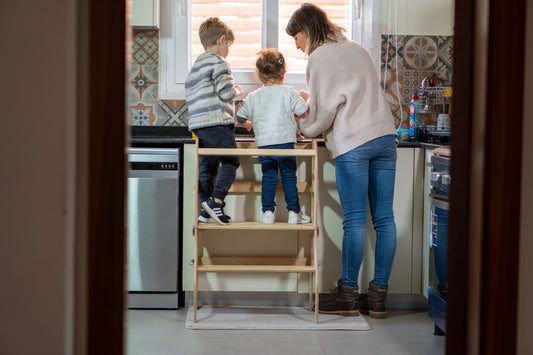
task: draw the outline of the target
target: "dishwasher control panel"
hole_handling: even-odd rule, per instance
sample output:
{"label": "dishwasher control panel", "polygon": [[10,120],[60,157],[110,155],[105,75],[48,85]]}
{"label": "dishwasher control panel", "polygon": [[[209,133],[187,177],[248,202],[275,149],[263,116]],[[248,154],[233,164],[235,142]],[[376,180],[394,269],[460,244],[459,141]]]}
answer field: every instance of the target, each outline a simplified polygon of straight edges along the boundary
{"label": "dishwasher control panel", "polygon": [[167,148],[129,148],[128,153],[128,167],[130,171],[136,170],[153,171],[178,171],[179,167],[179,149]]}
{"label": "dishwasher control panel", "polygon": [[132,170],[174,170],[174,171],[178,170],[178,163],[176,162],[129,162],[129,169]]}

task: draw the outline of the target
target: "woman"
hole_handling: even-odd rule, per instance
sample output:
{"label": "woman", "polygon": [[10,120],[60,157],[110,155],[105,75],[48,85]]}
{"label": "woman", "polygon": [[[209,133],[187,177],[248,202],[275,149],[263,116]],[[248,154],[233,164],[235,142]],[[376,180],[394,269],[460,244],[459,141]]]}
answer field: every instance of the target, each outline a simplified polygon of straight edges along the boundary
{"label": "woman", "polygon": [[[388,288],[388,282],[396,250],[396,228],[393,212],[393,202],[396,162],[396,131],[393,117],[383,95],[371,58],[365,49],[359,44],[346,38],[340,27],[331,23],[324,11],[315,5],[304,3],[290,18],[286,32],[295,39],[296,47],[309,56],[306,74],[309,94],[302,94],[308,102],[309,108],[308,115],[299,121],[299,126],[303,134],[309,136],[323,135],[327,147],[335,161],[337,186],[343,213],[342,275],[335,290],[319,303],[319,312],[358,316],[360,311],[374,318],[384,318],[386,314],[385,304]],[[367,295],[358,295],[358,276],[364,253],[368,196],[374,227],[377,233],[374,276],[369,285]]]}

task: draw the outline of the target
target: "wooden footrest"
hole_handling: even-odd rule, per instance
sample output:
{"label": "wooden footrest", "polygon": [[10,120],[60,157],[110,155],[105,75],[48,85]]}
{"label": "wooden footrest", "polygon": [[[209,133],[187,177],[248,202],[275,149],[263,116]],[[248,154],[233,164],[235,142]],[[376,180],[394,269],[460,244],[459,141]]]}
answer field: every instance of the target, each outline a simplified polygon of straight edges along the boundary
{"label": "wooden footrest", "polygon": [[211,271],[259,272],[313,272],[315,271],[314,267],[308,264],[308,257],[243,257],[201,257],[201,261],[198,266],[198,271],[206,272]]}

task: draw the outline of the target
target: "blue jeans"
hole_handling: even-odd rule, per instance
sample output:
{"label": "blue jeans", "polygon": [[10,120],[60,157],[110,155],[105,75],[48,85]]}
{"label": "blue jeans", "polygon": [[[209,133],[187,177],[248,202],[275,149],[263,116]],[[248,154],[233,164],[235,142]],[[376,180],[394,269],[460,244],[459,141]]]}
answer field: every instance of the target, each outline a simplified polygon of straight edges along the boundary
{"label": "blue jeans", "polygon": [[[240,164],[239,156],[200,156],[199,169],[199,196],[201,202],[206,200],[211,196],[218,198],[223,201],[236,177],[236,170]],[[236,148],[236,144],[234,132],[234,125],[219,125],[194,130],[195,135],[199,138],[199,148]],[[212,184],[216,176],[216,181],[214,185]]]}
{"label": "blue jeans", "polygon": [[393,211],[393,202],[397,153],[394,135],[387,135],[372,140],[340,156],[335,159],[337,188],[339,193],[343,214],[342,273],[341,283],[348,286],[358,286],[358,278],[365,248],[365,228],[367,216],[367,196],[373,223],[377,235],[375,250],[375,266],[373,284],[387,286],[396,250],[396,228]]}
{"label": "blue jeans", "polygon": [[[296,161],[296,157],[284,156],[259,156],[258,158],[262,165],[262,211],[274,211],[276,205],[275,198],[278,182],[278,168],[280,173],[283,187],[286,204],[289,211],[300,212],[300,208],[297,188],[296,183],[296,170],[297,166]],[[294,143],[286,143],[280,144],[258,147],[262,149],[294,149]]]}

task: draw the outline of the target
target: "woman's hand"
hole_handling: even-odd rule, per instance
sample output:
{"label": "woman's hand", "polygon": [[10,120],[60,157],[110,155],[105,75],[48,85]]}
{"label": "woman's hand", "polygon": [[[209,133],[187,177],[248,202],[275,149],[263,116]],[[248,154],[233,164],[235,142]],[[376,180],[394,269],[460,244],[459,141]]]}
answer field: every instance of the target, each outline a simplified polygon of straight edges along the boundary
{"label": "woman's hand", "polygon": [[251,121],[249,120],[245,120],[247,121],[243,123],[243,126],[249,131],[251,131],[253,129],[253,125]]}
{"label": "woman's hand", "polygon": [[239,97],[239,96],[243,95],[243,89],[238,85],[234,85],[234,89],[236,94],[235,97]]}
{"label": "woman's hand", "polygon": [[307,91],[301,90],[297,93],[307,102],[309,98],[309,93]]}

